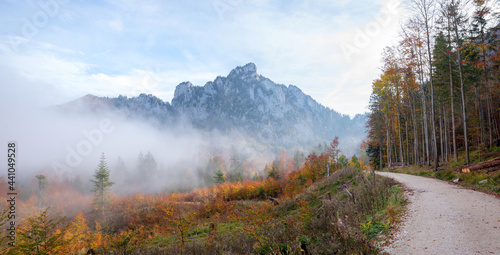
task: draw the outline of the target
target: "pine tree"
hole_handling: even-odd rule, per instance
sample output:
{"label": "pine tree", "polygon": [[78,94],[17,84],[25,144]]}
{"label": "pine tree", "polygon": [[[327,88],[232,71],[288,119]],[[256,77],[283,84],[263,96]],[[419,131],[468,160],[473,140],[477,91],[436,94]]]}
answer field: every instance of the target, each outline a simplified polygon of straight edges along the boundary
{"label": "pine tree", "polygon": [[216,185],[217,184],[225,183],[225,180],[224,173],[219,169],[214,177]]}
{"label": "pine tree", "polygon": [[94,204],[98,211],[99,209],[104,221],[104,216],[105,208],[108,202],[107,193],[109,189],[114,183],[110,181],[110,172],[107,166],[105,156],[103,152],[98,166],[95,171],[94,176],[95,180],[91,180],[94,184],[94,189],[92,190],[95,194],[94,200]]}
{"label": "pine tree", "polygon": [[267,179],[271,178],[275,180],[279,180],[280,178],[280,171],[279,167],[278,162],[279,161],[275,160],[270,167],[266,167],[266,169],[265,169],[267,173]]}
{"label": "pine tree", "polygon": [[297,149],[294,155],[293,162],[294,160],[294,169],[292,170],[296,171],[300,169],[302,167],[305,160],[305,157],[303,153],[298,150]]}
{"label": "pine tree", "polygon": [[154,157],[150,151],[148,151],[148,152],[144,157],[144,159],[141,165],[144,172],[148,174],[150,175],[148,176],[154,176],[158,169],[158,166],[156,161]]}
{"label": "pine tree", "polygon": [[224,165],[224,161],[221,157],[216,155],[209,159],[208,163],[204,169],[200,169],[199,175],[201,176],[203,184],[208,186],[211,185],[215,184],[224,183],[225,181],[224,173],[225,171]]}

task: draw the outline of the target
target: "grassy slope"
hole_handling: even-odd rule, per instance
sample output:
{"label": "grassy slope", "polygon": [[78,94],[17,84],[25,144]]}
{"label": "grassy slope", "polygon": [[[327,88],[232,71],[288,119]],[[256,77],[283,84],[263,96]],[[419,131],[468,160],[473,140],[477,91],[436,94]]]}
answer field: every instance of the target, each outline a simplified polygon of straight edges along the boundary
{"label": "grassy slope", "polygon": [[[279,205],[273,205],[270,201],[254,200],[226,201],[207,201],[185,210],[183,217],[187,219],[184,230],[180,231],[181,227],[174,228],[163,235],[157,235],[145,240],[146,247],[137,248],[132,254],[301,254],[378,254],[372,239],[378,234],[388,230],[396,219],[399,212],[402,211],[404,202],[402,192],[392,180],[377,176],[374,185],[372,177],[368,178],[360,171],[353,169],[335,171],[331,176],[323,179],[306,188],[303,192],[291,198],[281,200]],[[347,194],[346,189],[353,195]]]}
{"label": "grassy slope", "polygon": [[[298,171],[284,175],[278,180],[248,181],[237,183],[226,183],[188,193],[148,195],[140,194],[124,197],[116,197],[103,216],[94,211],[79,214],[71,220],[53,218],[46,211],[20,222],[15,247],[6,245],[7,231],[0,238],[0,254],[24,254],[28,251],[38,250],[37,254],[85,254],[91,248],[98,254],[324,254],[379,254],[375,240],[377,235],[388,231],[397,219],[405,204],[404,195],[393,180],[378,176],[366,176],[363,171],[350,168],[335,171],[328,177],[324,177],[324,169],[318,164],[311,164]],[[0,213],[0,227],[7,222],[7,210]],[[279,202],[266,199],[267,194],[278,198]]]}

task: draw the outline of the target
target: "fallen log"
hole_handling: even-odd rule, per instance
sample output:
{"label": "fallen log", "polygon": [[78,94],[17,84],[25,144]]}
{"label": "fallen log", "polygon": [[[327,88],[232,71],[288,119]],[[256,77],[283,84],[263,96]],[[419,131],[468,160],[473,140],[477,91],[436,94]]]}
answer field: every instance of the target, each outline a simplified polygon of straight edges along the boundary
{"label": "fallen log", "polygon": [[489,168],[485,171],[486,173],[495,172],[500,170],[500,166],[496,166],[496,167]]}
{"label": "fallen log", "polygon": [[496,160],[498,161],[484,162],[467,168],[471,171],[474,171],[487,168],[494,167],[500,165],[500,160]]}
{"label": "fallen log", "polygon": [[394,162],[390,164],[390,167],[399,168],[401,168],[403,166],[401,162]]}
{"label": "fallen log", "polygon": [[464,173],[468,173],[472,171],[475,171],[487,168],[495,167],[500,165],[500,157],[499,157],[486,161],[474,164],[464,168],[462,168],[462,172]]}

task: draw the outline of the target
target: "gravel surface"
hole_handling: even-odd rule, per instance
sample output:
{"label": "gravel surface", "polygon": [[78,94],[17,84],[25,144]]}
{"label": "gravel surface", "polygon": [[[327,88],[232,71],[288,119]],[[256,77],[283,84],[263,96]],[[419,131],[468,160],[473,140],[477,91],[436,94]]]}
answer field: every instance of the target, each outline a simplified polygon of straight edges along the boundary
{"label": "gravel surface", "polygon": [[500,254],[500,199],[494,196],[468,189],[439,180],[412,175],[383,172],[378,172],[378,174],[392,178],[406,186],[408,190],[406,195],[409,201],[408,212],[402,219],[402,223],[394,235],[393,242],[382,248],[390,254]]}

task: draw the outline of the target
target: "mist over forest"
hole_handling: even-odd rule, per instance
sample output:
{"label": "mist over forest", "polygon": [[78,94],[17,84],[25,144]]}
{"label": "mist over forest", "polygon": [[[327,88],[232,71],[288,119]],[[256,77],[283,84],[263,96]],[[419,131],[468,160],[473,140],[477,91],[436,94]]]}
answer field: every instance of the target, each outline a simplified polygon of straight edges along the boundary
{"label": "mist over forest", "polygon": [[219,156],[228,163],[231,156],[240,158],[241,162],[256,174],[262,171],[264,166],[272,157],[256,150],[255,145],[248,143],[244,137],[228,137],[212,132],[206,132],[195,130],[187,126],[166,131],[161,131],[147,124],[124,120],[119,117],[108,115],[102,118],[80,115],[73,116],[61,115],[51,109],[40,109],[23,114],[21,129],[11,130],[10,137],[18,137],[17,141],[19,149],[19,166],[22,171],[19,177],[21,188],[33,186],[36,174],[44,174],[51,180],[74,182],[79,181],[83,192],[89,192],[92,184],[90,180],[99,160],[101,153],[105,154],[111,173],[111,177],[116,184],[113,188],[123,194],[139,192],[153,193],[163,191],[188,190],[195,187],[210,185],[210,181],[202,178],[209,159],[214,156]]}
{"label": "mist over forest", "polygon": [[486,0],[242,1],[228,0],[200,1],[89,1],[39,0],[35,1],[0,1],[0,43],[0,172],[0,254],[336,254],[385,254],[380,244],[394,244],[404,212],[408,211],[406,189],[394,180],[375,173],[379,169],[436,178],[492,193],[500,193],[500,88],[500,1]]}
{"label": "mist over forest", "polygon": [[[104,98],[88,95],[74,101],[48,107],[41,106],[42,98],[36,94],[24,95],[22,85],[30,80],[14,81],[18,85],[6,94],[1,108],[9,122],[5,122],[1,136],[4,141],[16,140],[19,148],[19,166],[22,171],[18,178],[20,189],[25,191],[27,197],[38,189],[36,175],[45,175],[49,182],[60,182],[68,184],[83,194],[91,193],[93,183],[90,181],[102,154],[104,153],[114,184],[111,190],[120,195],[184,191],[213,185],[216,172],[221,169],[230,181],[256,180],[265,176],[266,166],[272,164],[282,154],[294,160],[298,168],[310,151],[323,152],[327,147],[325,136],[313,136],[317,131],[308,126],[298,126],[287,119],[301,123],[301,118],[319,118],[315,115],[338,114],[321,106],[297,88],[278,85],[256,73],[255,65],[251,63],[243,67],[238,67],[229,74],[222,92],[226,94],[222,99],[214,96],[214,104],[228,104],[214,107],[203,105],[197,108],[213,110],[210,114],[219,119],[200,119],[181,117],[200,115],[185,107],[193,103],[178,101],[198,97],[204,92],[196,92],[222,82],[220,77],[202,87],[180,84],[176,90],[176,113],[168,102],[164,102],[152,95],[143,94],[134,98],[119,97],[115,98]],[[249,98],[239,98],[230,102],[224,101],[228,93],[245,97],[245,93],[237,89],[242,86],[250,87],[257,98],[243,106],[237,102],[248,102]],[[356,139],[348,148],[347,153],[355,153],[361,138],[350,135],[344,138]],[[282,115],[289,111],[286,107],[301,111],[304,116]],[[226,113],[225,108],[239,111],[244,108],[255,109],[244,113]],[[346,124],[350,117],[341,117],[337,122]],[[216,123],[213,127],[203,126],[199,123]],[[194,91],[191,96],[185,95],[186,91]],[[319,126],[332,126],[318,121]],[[300,130],[303,134],[289,135]],[[266,108],[260,112],[253,107]],[[275,121],[284,121],[281,127]],[[282,129],[295,126],[299,129]],[[47,91],[39,95],[51,95]]]}

